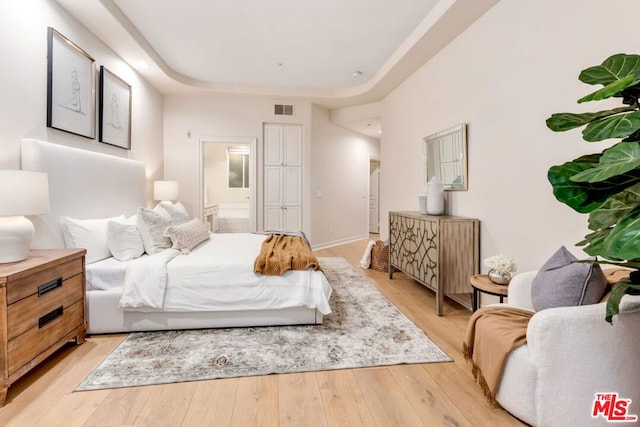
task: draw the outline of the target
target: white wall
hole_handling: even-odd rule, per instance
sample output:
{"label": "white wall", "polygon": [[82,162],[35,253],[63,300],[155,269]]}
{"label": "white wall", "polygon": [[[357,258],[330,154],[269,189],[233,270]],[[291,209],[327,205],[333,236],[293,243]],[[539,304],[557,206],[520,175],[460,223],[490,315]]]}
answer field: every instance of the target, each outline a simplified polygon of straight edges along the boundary
{"label": "white wall", "polygon": [[379,141],[356,133],[331,123],[329,111],[314,104],[312,111],[312,204],[312,243],[314,248],[326,247],[340,243],[369,237],[368,218],[369,157],[379,158]]}
{"label": "white wall", "polygon": [[[369,156],[379,156],[378,141],[329,123],[329,111],[305,101],[295,101],[295,117],[273,116],[273,103],[282,101],[264,98],[246,98],[211,96],[182,96],[174,95],[165,97],[164,106],[165,173],[166,179],[178,180],[180,187],[180,199],[190,212],[199,215],[200,145],[203,138],[245,137],[257,138],[257,210],[258,229],[262,229],[262,185],[263,123],[295,123],[303,125],[303,153],[305,169],[303,180],[303,202],[304,206],[303,229],[314,247],[322,246],[367,237],[368,233],[368,186]],[[323,192],[323,198],[316,198],[317,189]]]}
{"label": "white wall", "polygon": [[[382,162],[381,193],[383,218],[391,210],[418,210],[417,196],[423,186],[421,138],[459,123],[468,123],[469,169],[469,191],[449,193],[449,212],[455,215],[479,218],[481,222],[481,259],[500,252],[513,257],[521,271],[538,268],[561,245],[565,245],[579,257],[585,254],[573,245],[587,233],[585,217],[556,201],[546,177],[548,168],[589,152],[600,151],[608,144],[583,142],[579,130],[556,134],[546,128],[545,121],[552,112],[591,110],[592,105],[578,106],[575,101],[593,89],[577,80],[578,73],[586,67],[598,64],[610,55],[619,52],[638,53],[637,39],[633,33],[640,11],[640,2],[633,0],[614,0],[604,3],[598,0],[542,0],[536,1],[502,0],[435,57],[421,68],[383,101],[381,158]],[[381,221],[383,235],[388,235],[388,223]]]}
{"label": "white wall", "polygon": [[180,199],[190,213],[200,217],[199,194],[201,159],[201,138],[257,138],[256,162],[258,166],[257,177],[257,229],[262,229],[263,219],[262,208],[262,181],[263,123],[294,123],[303,125],[303,153],[305,169],[303,180],[303,229],[311,239],[310,179],[311,137],[311,103],[301,101],[291,102],[295,107],[295,117],[273,115],[273,104],[283,101],[264,98],[243,98],[237,97],[173,95],[164,97],[164,135],[165,173],[166,179],[178,180],[180,187]]}
{"label": "white wall", "polygon": [[[162,178],[162,96],[137,74],[113,52],[52,0],[0,1],[0,55],[2,62],[0,69],[0,93],[2,97],[0,104],[0,168],[20,168],[20,141],[24,138],[35,138],[76,147],[139,160],[145,162],[149,181]],[[50,25],[79,46],[96,60],[96,74],[102,64],[132,86],[132,151],[97,142],[98,131],[96,126],[96,139],[89,139],[51,128],[46,128],[47,70],[47,29]],[[148,184],[148,193],[151,200],[152,185]],[[96,101],[98,101],[97,80],[96,76]]]}

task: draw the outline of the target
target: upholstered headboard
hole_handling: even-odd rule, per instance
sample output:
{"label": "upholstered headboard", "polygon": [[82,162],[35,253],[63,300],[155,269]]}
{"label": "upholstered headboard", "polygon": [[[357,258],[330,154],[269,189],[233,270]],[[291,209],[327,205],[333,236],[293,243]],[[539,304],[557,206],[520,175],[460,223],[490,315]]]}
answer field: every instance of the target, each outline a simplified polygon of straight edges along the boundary
{"label": "upholstered headboard", "polygon": [[50,214],[30,217],[36,228],[31,248],[64,248],[64,242],[61,225],[64,216],[80,219],[92,219],[105,218],[124,214],[128,216],[136,213],[137,208],[146,206],[146,181],[145,168],[142,162],[31,139],[22,140],[21,153],[22,169],[48,173],[50,200]]}

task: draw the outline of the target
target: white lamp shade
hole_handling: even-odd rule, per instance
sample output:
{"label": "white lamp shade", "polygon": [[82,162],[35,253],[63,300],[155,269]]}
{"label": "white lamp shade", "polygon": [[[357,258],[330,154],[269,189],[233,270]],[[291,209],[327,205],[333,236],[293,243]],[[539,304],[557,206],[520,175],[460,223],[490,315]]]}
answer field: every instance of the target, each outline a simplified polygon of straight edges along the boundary
{"label": "white lamp shade", "polygon": [[178,183],[175,181],[154,181],[154,200],[166,201],[170,201],[177,200],[178,196]]}
{"label": "white lamp shade", "polygon": [[18,262],[27,258],[34,229],[33,224],[23,215],[49,214],[49,198],[48,177],[46,173],[18,170],[0,170],[0,263]]}
{"label": "white lamp shade", "polygon": [[49,198],[48,175],[45,173],[20,170],[0,170],[0,216],[9,216],[32,215],[45,214],[49,213]]}

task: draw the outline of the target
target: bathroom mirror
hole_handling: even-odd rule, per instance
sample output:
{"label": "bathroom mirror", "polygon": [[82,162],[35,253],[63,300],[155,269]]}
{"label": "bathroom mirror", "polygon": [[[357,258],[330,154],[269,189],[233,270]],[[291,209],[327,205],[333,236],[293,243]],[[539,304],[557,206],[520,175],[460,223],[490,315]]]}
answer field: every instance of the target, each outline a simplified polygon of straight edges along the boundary
{"label": "bathroom mirror", "polygon": [[466,124],[461,124],[423,138],[424,142],[424,156],[425,184],[434,176],[438,178],[443,182],[445,190],[467,190],[468,186],[467,171],[467,155]]}

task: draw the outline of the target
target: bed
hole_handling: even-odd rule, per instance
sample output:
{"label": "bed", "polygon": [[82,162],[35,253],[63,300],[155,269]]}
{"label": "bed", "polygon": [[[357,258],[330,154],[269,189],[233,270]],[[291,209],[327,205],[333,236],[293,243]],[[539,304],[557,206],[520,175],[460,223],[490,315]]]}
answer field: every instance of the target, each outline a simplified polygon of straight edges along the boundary
{"label": "bed", "polygon": [[[112,257],[93,262],[87,262],[87,311],[88,333],[92,334],[160,330],[305,324],[319,324],[330,311],[328,304],[331,288],[321,271],[289,271],[281,276],[264,276],[272,290],[254,284],[260,282],[252,270],[258,247],[265,236],[251,233],[235,234],[214,234],[208,240],[194,248],[189,255],[171,253],[172,249],[156,254],[122,262]],[[137,213],[139,208],[147,206],[146,176],[144,164],[133,160],[31,139],[22,140],[21,157],[23,169],[49,173],[49,180],[51,209],[49,214],[32,217],[36,232],[31,246],[37,249],[65,247],[62,225],[65,217],[81,220],[103,219],[122,216],[129,217]],[[123,288],[134,270],[132,264],[146,262],[143,258],[167,258],[165,265],[168,273],[163,307],[121,308]],[[206,291],[188,284],[187,276],[194,276],[195,272],[202,273],[200,280],[211,281],[200,285],[217,287]],[[244,297],[253,293],[263,298],[250,302]],[[220,278],[214,279],[210,272],[225,269]],[[182,297],[188,293],[198,297],[190,303]],[[304,282],[302,290],[293,285]]]}

